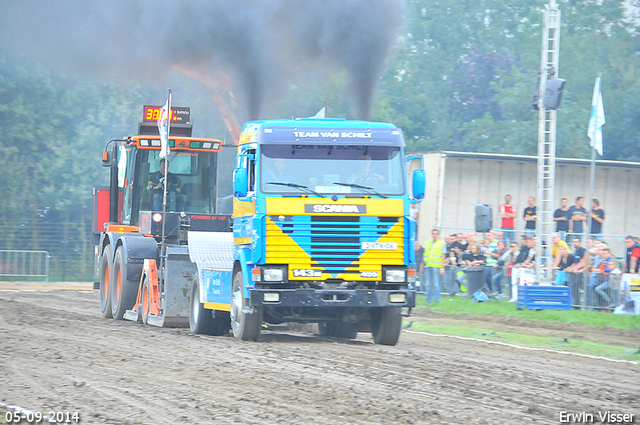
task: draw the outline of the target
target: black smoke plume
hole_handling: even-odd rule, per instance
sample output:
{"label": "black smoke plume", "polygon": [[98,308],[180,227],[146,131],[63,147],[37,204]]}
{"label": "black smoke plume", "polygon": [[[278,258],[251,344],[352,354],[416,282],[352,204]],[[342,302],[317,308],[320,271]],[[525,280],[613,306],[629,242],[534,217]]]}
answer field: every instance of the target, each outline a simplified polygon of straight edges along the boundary
{"label": "black smoke plume", "polygon": [[141,81],[161,77],[175,65],[206,72],[210,70],[229,74],[234,82],[234,89],[244,94],[247,115],[253,119],[258,118],[265,99],[282,89],[300,67],[338,67],[347,69],[358,117],[367,120],[371,113],[374,92],[403,23],[403,9],[401,0],[111,0],[30,0],[10,1],[0,1],[0,43],[3,48],[33,57],[46,64],[77,76],[127,78]]}

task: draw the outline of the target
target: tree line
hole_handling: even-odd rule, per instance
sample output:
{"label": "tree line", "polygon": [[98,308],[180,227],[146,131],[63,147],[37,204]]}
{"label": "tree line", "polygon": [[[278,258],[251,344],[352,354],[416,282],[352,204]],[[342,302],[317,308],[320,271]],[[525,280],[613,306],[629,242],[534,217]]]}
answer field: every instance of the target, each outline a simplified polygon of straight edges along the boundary
{"label": "tree line", "polygon": [[[530,106],[540,64],[543,1],[517,0],[494,1],[486,0],[405,0],[405,25],[379,86],[372,119],[392,122],[403,129],[409,151],[447,150],[535,155],[537,147],[537,112]],[[0,165],[2,172],[0,215],[4,248],[16,246],[11,230],[16,223],[27,223],[36,246],[41,227],[49,221],[60,223],[87,223],[91,216],[91,186],[108,184],[108,172],[100,166],[100,153],[109,138],[135,134],[144,104],[164,104],[167,86],[172,88],[178,105],[191,106],[195,135],[230,139],[209,92],[199,82],[172,71],[167,81],[132,82],[69,78],[25,57],[17,58],[0,50]],[[595,77],[601,73],[607,123],[604,127],[604,159],[640,161],[640,34],[640,0],[557,0],[562,16],[559,77],[568,80],[558,115],[557,156],[589,158],[590,152],[586,134]],[[306,70],[298,75],[281,98],[268,100],[264,118],[311,116],[326,103],[329,116],[356,118],[346,74],[329,70]]]}

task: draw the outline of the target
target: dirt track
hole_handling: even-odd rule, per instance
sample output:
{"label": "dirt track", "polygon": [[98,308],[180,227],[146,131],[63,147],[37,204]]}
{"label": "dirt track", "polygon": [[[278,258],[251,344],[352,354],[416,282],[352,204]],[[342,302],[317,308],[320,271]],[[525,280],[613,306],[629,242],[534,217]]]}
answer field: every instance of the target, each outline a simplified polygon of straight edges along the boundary
{"label": "dirt track", "polygon": [[100,318],[98,291],[0,291],[0,402],[40,411],[80,411],[82,424],[230,424],[499,424],[560,423],[559,411],[594,413],[596,420],[598,411],[635,414],[636,423],[640,423],[640,366],[551,353],[527,351],[475,342],[404,333],[396,347],[374,346],[370,335],[363,334],[354,341],[327,339],[308,333],[264,332],[259,343],[242,343],[229,337],[203,337],[190,335],[187,329],[160,329],[129,322]]}

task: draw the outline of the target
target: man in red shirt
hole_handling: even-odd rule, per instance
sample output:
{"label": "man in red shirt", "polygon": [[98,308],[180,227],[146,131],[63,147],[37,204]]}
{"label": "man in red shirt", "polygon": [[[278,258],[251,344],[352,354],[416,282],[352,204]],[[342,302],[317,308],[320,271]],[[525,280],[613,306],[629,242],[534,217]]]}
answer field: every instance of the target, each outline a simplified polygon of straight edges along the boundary
{"label": "man in red shirt", "polygon": [[500,214],[502,219],[501,224],[501,228],[504,233],[504,238],[505,246],[510,246],[511,242],[515,241],[514,222],[514,218],[517,217],[517,210],[515,206],[511,204],[511,195],[505,195],[505,204],[500,205]]}
{"label": "man in red shirt", "polygon": [[627,248],[626,252],[626,256],[623,269],[623,273],[638,273],[640,266],[640,245],[637,241],[633,236],[628,236],[625,240],[625,244]]}

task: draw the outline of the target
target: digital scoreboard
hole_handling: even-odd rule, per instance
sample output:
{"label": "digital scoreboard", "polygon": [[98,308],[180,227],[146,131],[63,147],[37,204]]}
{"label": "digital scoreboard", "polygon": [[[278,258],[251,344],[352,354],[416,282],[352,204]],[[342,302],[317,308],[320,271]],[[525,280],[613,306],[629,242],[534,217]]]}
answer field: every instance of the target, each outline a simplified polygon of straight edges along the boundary
{"label": "digital scoreboard", "polygon": [[[171,107],[170,116],[170,122],[173,124],[190,124],[190,107]],[[156,122],[160,119],[162,106],[145,105],[143,108],[143,122]]]}

